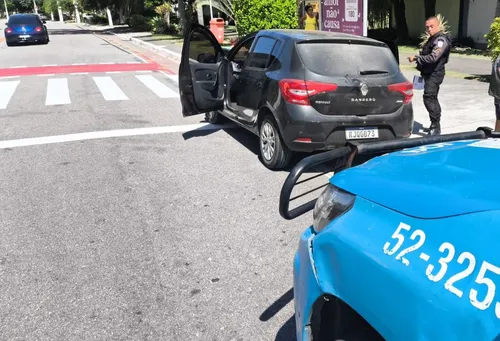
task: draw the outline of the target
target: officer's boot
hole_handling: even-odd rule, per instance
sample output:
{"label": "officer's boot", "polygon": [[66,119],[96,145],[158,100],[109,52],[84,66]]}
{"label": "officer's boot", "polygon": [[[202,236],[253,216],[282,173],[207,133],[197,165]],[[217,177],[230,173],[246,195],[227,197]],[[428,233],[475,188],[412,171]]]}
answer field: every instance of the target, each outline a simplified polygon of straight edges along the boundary
{"label": "officer's boot", "polygon": [[431,126],[430,126],[428,135],[440,135],[441,133],[441,131],[440,122],[435,122],[431,123]]}

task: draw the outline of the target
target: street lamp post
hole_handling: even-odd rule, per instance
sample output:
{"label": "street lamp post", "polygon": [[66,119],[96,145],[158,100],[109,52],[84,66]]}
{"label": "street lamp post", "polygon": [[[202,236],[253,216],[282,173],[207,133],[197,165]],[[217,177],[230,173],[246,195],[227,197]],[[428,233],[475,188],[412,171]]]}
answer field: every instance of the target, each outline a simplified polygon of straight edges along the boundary
{"label": "street lamp post", "polygon": [[38,10],[37,5],[35,0],[33,0],[34,8],[36,14],[38,14]]}

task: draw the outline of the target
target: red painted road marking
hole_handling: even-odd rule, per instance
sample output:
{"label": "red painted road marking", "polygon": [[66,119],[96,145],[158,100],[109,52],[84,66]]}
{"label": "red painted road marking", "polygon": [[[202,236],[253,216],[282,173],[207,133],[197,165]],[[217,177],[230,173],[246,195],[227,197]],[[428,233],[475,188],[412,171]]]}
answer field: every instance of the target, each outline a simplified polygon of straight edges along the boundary
{"label": "red painted road marking", "polygon": [[165,70],[162,66],[156,63],[148,63],[138,64],[125,63],[121,64],[97,64],[75,65],[40,66],[16,68],[4,68],[0,69],[0,77],[17,76],[27,76],[34,75],[53,74],[78,73],[89,73],[112,72],[143,71],[148,71]]}

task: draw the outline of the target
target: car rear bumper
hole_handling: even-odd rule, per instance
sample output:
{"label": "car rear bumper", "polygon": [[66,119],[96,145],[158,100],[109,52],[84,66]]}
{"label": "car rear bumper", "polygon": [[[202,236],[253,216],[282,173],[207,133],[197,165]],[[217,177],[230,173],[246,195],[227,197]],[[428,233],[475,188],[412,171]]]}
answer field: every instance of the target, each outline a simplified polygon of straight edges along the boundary
{"label": "car rear bumper", "polygon": [[[347,142],[359,142],[361,143],[402,138],[410,138],[413,127],[414,117],[412,103],[402,106],[396,113],[364,116],[331,116],[318,113],[314,108],[310,107],[295,105],[286,103],[281,105],[280,110],[285,115],[277,115],[284,140],[288,147],[295,151],[311,152],[318,150],[326,150],[335,148],[346,145]],[[378,128],[378,138],[347,140],[345,132],[347,128]],[[296,140],[301,138],[306,138],[311,140],[311,142],[301,142]]]}
{"label": "car rear bumper", "polygon": [[43,31],[42,33],[30,34],[10,34],[6,35],[6,42],[9,43],[15,44],[16,43],[31,43],[43,41],[46,39],[46,35]]}

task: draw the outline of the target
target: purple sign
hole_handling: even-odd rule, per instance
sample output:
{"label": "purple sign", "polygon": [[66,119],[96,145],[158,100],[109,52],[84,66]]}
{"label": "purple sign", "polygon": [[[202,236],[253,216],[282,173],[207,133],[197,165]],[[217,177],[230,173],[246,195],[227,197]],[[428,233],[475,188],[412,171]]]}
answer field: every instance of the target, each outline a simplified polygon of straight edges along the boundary
{"label": "purple sign", "polygon": [[346,33],[363,36],[364,32],[363,26],[364,12],[364,0],[321,0],[321,30],[326,31]]}

